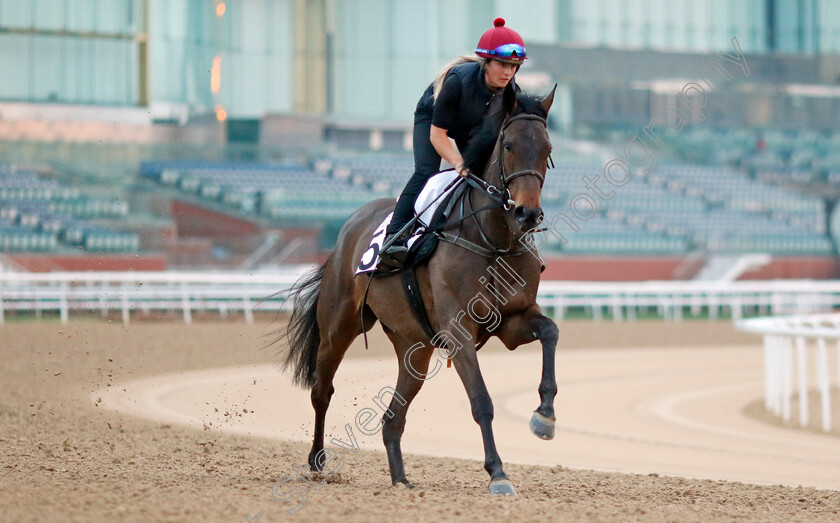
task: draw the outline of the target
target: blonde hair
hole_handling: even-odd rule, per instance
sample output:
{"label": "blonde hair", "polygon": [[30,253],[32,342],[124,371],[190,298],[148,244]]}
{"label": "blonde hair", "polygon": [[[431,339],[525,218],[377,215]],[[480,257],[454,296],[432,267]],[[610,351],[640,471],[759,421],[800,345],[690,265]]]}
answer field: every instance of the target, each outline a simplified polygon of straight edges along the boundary
{"label": "blonde hair", "polygon": [[485,58],[474,54],[466,54],[457,57],[444,66],[438,73],[433,83],[434,85],[434,100],[436,100],[442,88],[444,80],[448,72],[455,66],[471,62],[479,62],[482,68],[484,67]]}

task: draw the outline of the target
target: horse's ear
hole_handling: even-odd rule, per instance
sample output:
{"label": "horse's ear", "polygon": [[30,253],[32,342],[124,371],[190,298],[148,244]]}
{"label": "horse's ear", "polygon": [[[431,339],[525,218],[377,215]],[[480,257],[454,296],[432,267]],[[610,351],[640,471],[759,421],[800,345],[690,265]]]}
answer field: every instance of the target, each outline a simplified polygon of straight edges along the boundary
{"label": "horse's ear", "polygon": [[505,87],[503,93],[503,108],[506,114],[512,114],[517,104],[516,96],[516,92],[512,82],[509,82]]}
{"label": "horse's ear", "polygon": [[557,88],[557,84],[556,83],[551,92],[540,102],[541,106],[545,113],[547,115],[553,103],[554,96]]}

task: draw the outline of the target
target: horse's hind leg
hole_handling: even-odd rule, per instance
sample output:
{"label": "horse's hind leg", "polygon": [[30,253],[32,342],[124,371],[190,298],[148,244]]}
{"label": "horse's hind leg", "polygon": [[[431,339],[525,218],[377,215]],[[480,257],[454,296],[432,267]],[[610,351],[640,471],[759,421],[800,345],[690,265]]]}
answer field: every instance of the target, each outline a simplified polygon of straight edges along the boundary
{"label": "horse's hind leg", "polygon": [[424,383],[423,377],[427,374],[430,359],[434,349],[425,345],[421,348],[411,349],[408,341],[389,331],[389,336],[394,344],[400,361],[396,389],[389,406],[383,417],[383,439],[387,453],[392,484],[401,483],[412,489],[414,487],[406,478],[401,450],[401,437],[404,432],[407,410]]}
{"label": "horse's hind leg", "polygon": [[[317,354],[314,385],[311,390],[311,402],[315,412],[315,423],[312,447],[307,460],[312,471],[322,471],[324,457],[317,457],[324,449],[325,420],[331,397],[334,393],[333,380],[338,367],[351,343],[361,332],[359,317],[350,299],[345,302],[336,306],[328,301],[323,303],[330,309],[323,314],[319,314],[319,323],[321,339]],[[365,325],[366,330],[373,325]]]}

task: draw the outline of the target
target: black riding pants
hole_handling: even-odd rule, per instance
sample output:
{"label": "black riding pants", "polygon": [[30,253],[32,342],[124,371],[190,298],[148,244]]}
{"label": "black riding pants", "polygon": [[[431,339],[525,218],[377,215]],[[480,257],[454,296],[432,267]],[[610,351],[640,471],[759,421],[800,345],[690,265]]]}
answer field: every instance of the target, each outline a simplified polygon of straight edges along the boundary
{"label": "black riding pants", "polygon": [[413,145],[415,164],[415,171],[408,181],[397,202],[392,219],[386,231],[388,235],[395,234],[414,217],[414,205],[417,197],[430,177],[440,171],[441,157],[430,142],[430,134],[432,119],[431,115],[423,113],[416,113],[414,122],[413,139]]}

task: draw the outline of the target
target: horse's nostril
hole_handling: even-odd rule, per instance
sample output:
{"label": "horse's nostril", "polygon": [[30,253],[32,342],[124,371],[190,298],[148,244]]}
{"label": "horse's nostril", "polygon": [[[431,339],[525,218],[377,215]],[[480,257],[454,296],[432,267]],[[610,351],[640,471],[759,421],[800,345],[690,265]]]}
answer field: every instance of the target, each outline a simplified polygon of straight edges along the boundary
{"label": "horse's nostril", "polygon": [[526,222],[535,223],[541,220],[542,213],[541,209],[537,207],[533,207],[519,206],[514,211],[514,215],[519,222]]}

